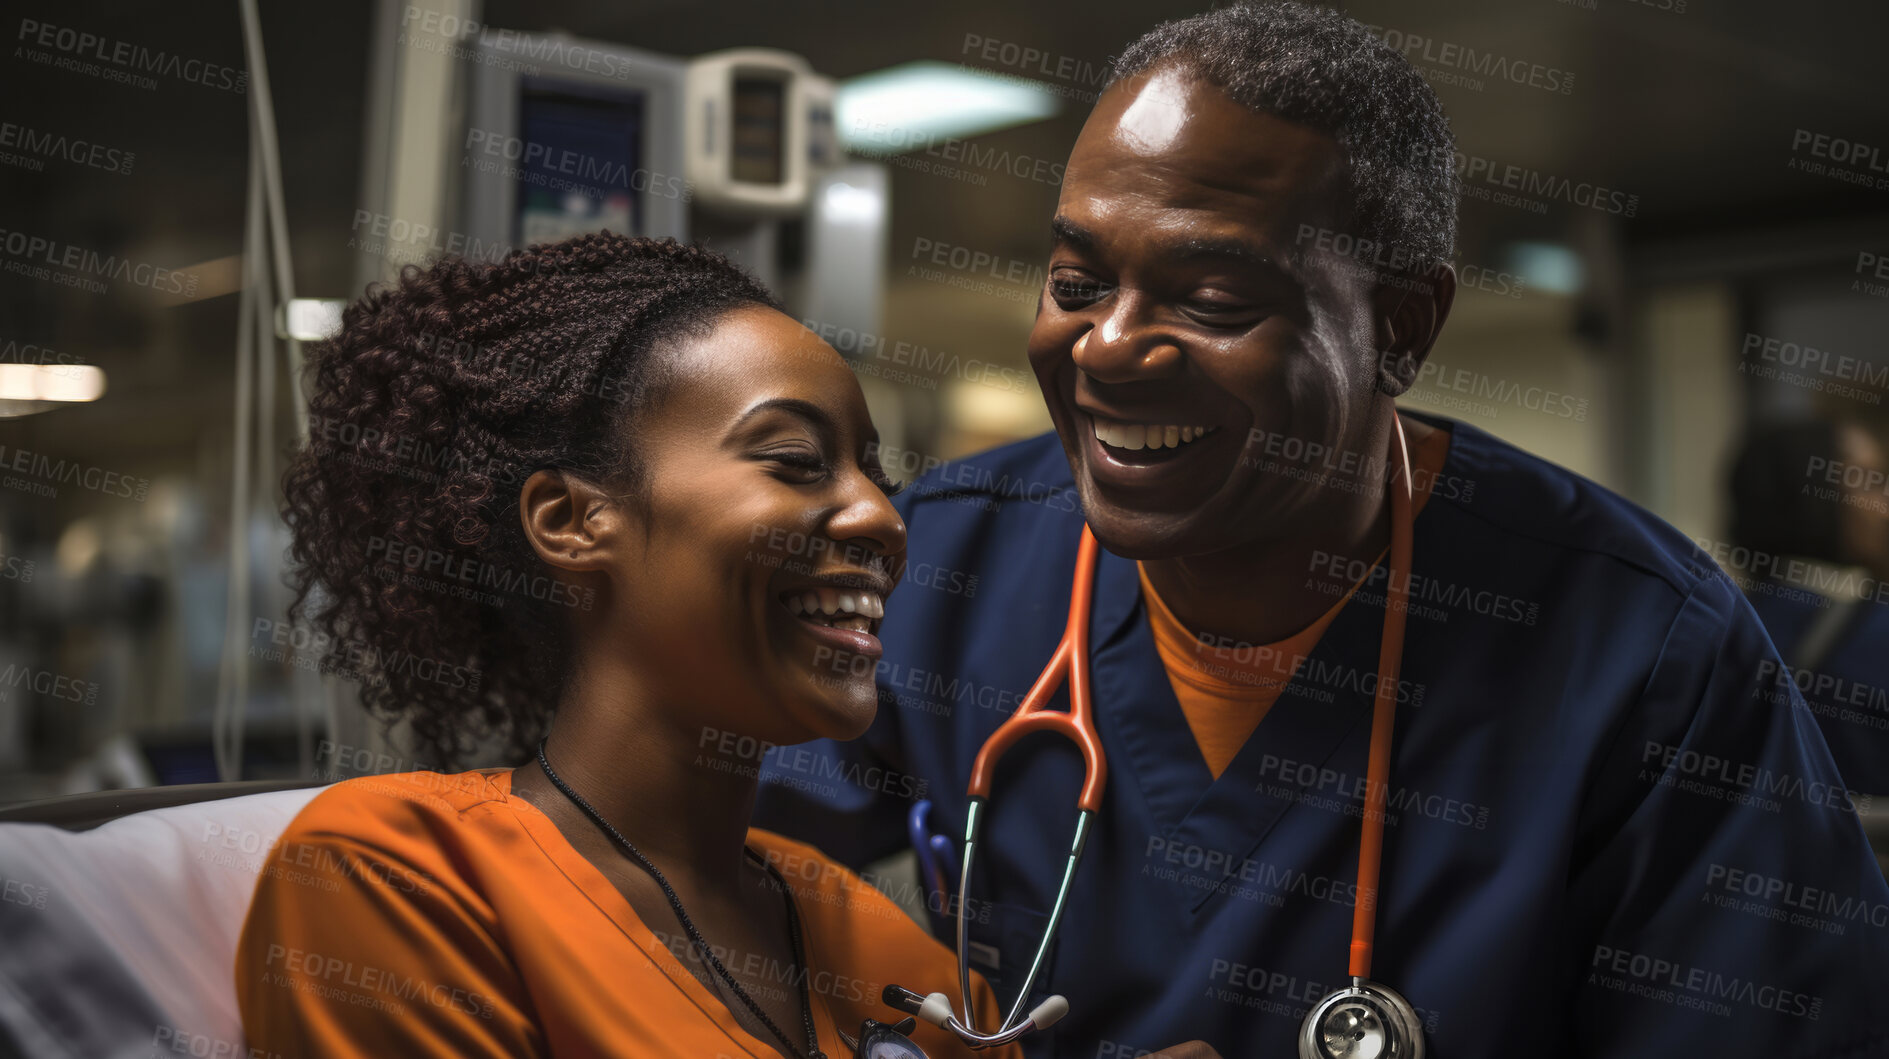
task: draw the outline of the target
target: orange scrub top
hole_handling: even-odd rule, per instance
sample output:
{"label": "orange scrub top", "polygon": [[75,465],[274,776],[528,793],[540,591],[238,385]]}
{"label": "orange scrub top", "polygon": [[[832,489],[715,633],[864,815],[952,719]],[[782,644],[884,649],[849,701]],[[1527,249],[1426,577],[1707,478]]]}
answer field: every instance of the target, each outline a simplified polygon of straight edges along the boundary
{"label": "orange scrub top", "polygon": [[[1137,563],[1155,644],[1178,701],[1213,778],[1219,779],[1329,626],[1363,581],[1356,583],[1330,609],[1303,630],[1280,641],[1248,651],[1226,649],[1189,631],[1157,594],[1142,564]],[[1413,487],[1412,517],[1421,512],[1447,456],[1450,435],[1446,429],[1436,429],[1412,445]]]}
{"label": "orange scrub top", "polygon": [[[511,793],[510,769],[447,774],[422,772],[351,779],[325,790],[295,817],[266,862],[239,941],[234,979],[247,1042],[255,1054],[312,1057],[512,1059],[519,1057],[778,1057],[778,1044],[745,1033],[721,1000],[688,971],[692,947],[685,935],[657,937],[604,875],[578,853],[540,810]],[[821,1048],[832,1059],[851,1057],[838,1032],[854,1034],[867,1016],[889,1024],[903,1017],[879,999],[885,983],[957,997],[955,955],[860,877],[805,844],[751,828],[747,844],[772,862],[792,891],[801,926],[808,987]],[[911,1036],[932,1057],[972,1055],[954,1035],[922,1022]],[[985,980],[972,982],[980,1025],[997,1025],[1002,1015]],[[1021,1059],[1020,1044],[976,1054]],[[785,1029],[804,1047],[803,1023]],[[798,990],[798,980],[783,970],[782,987]]]}

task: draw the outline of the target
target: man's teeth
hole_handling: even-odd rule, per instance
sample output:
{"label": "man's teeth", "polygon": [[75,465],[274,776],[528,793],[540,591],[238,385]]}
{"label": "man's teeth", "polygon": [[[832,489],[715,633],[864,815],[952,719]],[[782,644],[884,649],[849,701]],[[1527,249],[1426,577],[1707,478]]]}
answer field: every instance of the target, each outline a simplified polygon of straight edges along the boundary
{"label": "man's teeth", "polygon": [[1093,425],[1096,438],[1106,445],[1131,451],[1150,449],[1175,448],[1198,439],[1216,430],[1217,426],[1188,426],[1121,423],[1094,418]]}
{"label": "man's teeth", "polygon": [[869,631],[871,622],[884,617],[883,598],[877,593],[865,590],[822,588],[788,594],[783,599],[791,612],[815,623],[862,632]]}

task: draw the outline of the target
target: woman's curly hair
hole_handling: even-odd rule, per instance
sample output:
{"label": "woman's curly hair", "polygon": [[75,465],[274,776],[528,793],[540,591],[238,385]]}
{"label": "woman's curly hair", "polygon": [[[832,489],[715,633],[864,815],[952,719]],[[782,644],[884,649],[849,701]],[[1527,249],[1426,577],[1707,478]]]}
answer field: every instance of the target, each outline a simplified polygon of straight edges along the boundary
{"label": "woman's curly hair", "polygon": [[538,468],[562,468],[636,496],[642,472],[629,436],[633,416],[659,398],[668,374],[658,346],[708,331],[724,313],[745,305],[778,306],[764,286],[723,257],[700,247],[604,232],[514,252],[494,263],[448,258],[426,268],[409,264],[392,287],[375,286],[344,312],[340,335],[310,350],[309,440],[284,473],[284,517],[292,533],[292,617],[313,623],[324,667],[356,678],[369,714],[392,724],[405,719],[416,750],[446,769],[495,742],[511,760],[524,760],[547,726],[568,669],[570,615],[592,601],[555,578],[525,539],[517,509],[521,485]]}

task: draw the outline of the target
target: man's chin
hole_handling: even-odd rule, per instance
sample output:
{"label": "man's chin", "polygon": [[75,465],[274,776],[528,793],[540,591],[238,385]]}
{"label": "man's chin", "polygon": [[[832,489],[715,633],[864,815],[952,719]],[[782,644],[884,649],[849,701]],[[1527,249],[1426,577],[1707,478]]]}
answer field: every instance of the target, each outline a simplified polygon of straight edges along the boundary
{"label": "man's chin", "polygon": [[1141,560],[1165,559],[1188,555],[1202,550],[1200,544],[1202,513],[1198,510],[1172,514],[1131,509],[1101,498],[1091,486],[1082,498],[1084,515],[1098,542],[1111,553],[1126,558]]}

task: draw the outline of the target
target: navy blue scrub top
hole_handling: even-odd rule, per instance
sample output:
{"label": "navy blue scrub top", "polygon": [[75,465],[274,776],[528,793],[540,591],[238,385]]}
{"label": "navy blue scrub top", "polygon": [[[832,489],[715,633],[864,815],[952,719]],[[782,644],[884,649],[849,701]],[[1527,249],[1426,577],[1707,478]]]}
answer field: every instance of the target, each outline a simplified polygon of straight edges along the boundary
{"label": "navy blue scrub top", "polygon": [[[1844,603],[1783,581],[1766,580],[1753,583],[1746,594],[1792,673],[1793,680],[1816,718],[1846,784],[1854,790],[1889,796],[1889,604],[1874,597]],[[1808,633],[1836,607],[1844,608],[1836,635],[1819,659],[1803,657]],[[1879,583],[1869,578],[1862,584],[1880,589]]]}
{"label": "navy blue scrub top", "polygon": [[[1754,613],[1731,580],[1677,530],[1604,489],[1458,421],[1416,416],[1454,432],[1446,464],[1415,526],[1412,601],[1400,685],[1373,973],[1418,1008],[1436,1056],[1889,1056],[1889,892],[1830,753]],[[1034,1058],[1137,1056],[1198,1037],[1228,1056],[1292,1057],[1301,1016],[1347,976],[1370,717],[1384,605],[1382,567],[1345,607],[1223,775],[1210,776],[1155,649],[1134,562],[1102,551],[1092,614],[1093,689],[1110,770],[1103,809],[1077,876],[1062,932],[1030,1003],[1060,992],[1071,1011],[1053,1030],[1024,1039]],[[961,841],[971,761],[1050,659],[1064,623],[1082,518],[1064,452],[1052,433],[948,465],[914,483],[897,502],[909,525],[909,566],[882,623],[878,718],[862,740],[778,749],[767,757],[757,824],[814,843],[854,867],[902,850],[913,799],[933,799],[935,829]],[[1072,743],[1041,733],[1019,742],[999,768],[969,903],[971,946],[1007,1006],[1027,968],[1064,867],[1083,767]],[[1343,589],[1376,557],[1307,572]],[[1280,473],[1347,473],[1279,457]]]}

